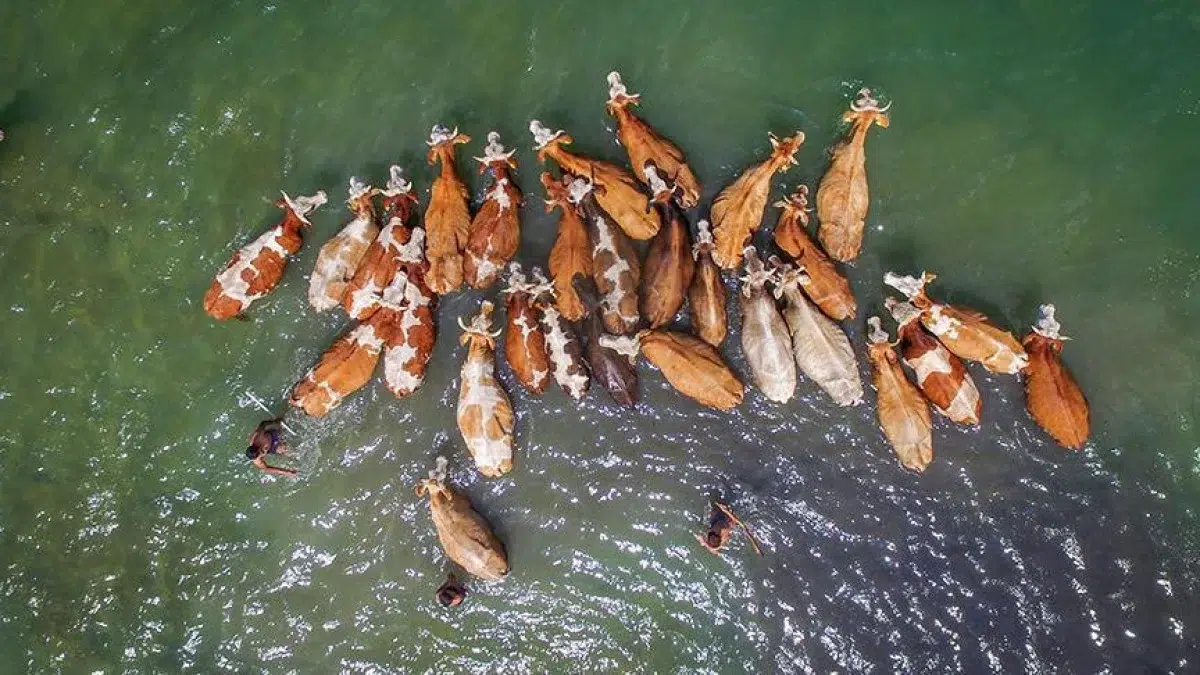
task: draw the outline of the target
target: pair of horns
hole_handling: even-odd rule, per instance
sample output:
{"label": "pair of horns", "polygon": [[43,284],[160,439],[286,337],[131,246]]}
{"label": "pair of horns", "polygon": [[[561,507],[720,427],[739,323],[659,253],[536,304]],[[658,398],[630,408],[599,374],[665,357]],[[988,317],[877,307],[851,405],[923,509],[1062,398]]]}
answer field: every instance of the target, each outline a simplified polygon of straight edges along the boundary
{"label": "pair of horns", "polygon": [[851,103],[851,109],[856,112],[864,112],[868,111],[881,112],[885,112],[890,109],[892,102],[881,108],[878,102],[872,95],[872,91],[868,88],[863,88],[858,93],[857,99]]}
{"label": "pair of horns", "polygon": [[473,317],[469,326],[463,321],[461,316],[457,318],[458,326],[466,333],[494,339],[500,336],[503,331],[499,330],[494,332],[490,331],[491,319],[491,315],[494,309],[494,305],[489,301],[485,301],[481,304],[480,313]]}
{"label": "pair of horns", "polygon": [[431,131],[430,140],[426,143],[432,147],[450,140],[458,136],[459,132],[457,125],[452,131],[441,124],[436,124]]}
{"label": "pair of horns", "polygon": [[487,135],[487,144],[485,147],[483,157],[474,157],[475,160],[485,164],[503,162],[508,161],[515,154],[516,150],[507,151],[503,144],[500,143],[500,134],[495,131],[490,131]]}
{"label": "pair of horns", "polygon": [[406,193],[412,191],[412,183],[404,178],[403,168],[398,165],[391,165],[389,168],[389,180],[387,184],[385,194],[390,193],[388,196],[393,196],[397,194]]}
{"label": "pair of horns", "polygon": [[788,207],[792,207],[804,212],[808,212],[812,210],[809,203],[808,197],[810,193],[809,186],[800,183],[792,194],[775,202],[774,206],[782,208]]}
{"label": "pair of horns", "polygon": [[502,334],[503,330],[492,331],[476,328],[473,321],[471,326],[466,325],[460,316],[457,320],[458,324],[462,330],[466,333],[472,334],[484,337],[497,338]]}

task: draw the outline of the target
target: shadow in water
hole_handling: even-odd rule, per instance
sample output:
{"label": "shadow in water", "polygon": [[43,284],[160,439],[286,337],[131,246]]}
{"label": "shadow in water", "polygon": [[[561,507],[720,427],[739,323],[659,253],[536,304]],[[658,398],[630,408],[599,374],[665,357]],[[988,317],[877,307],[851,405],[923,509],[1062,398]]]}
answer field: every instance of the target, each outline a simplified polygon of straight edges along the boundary
{"label": "shadow in water", "polygon": [[12,143],[16,139],[20,138],[22,130],[42,116],[42,109],[38,100],[28,89],[22,89],[14,93],[11,99],[0,108],[0,129],[5,135],[4,143]]}
{"label": "shadow in water", "polygon": [[921,270],[918,266],[919,257],[913,238],[907,237],[902,239],[892,238],[875,243],[874,248],[878,251],[875,256],[882,268],[879,275],[881,285],[883,273],[888,271],[900,274],[920,275]]}

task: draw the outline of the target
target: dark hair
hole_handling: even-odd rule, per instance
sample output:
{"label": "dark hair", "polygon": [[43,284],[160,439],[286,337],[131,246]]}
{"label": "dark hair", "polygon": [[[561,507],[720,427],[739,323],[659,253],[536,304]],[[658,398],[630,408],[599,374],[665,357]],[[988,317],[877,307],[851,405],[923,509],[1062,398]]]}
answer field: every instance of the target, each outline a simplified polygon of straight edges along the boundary
{"label": "dark hair", "polygon": [[706,536],[706,540],[709,545],[715,548],[720,546],[721,542],[721,537],[717,532],[710,530]]}
{"label": "dark hair", "polygon": [[445,607],[452,607],[457,596],[458,595],[451,590],[452,589],[444,588],[437,593],[437,598],[440,604]]}
{"label": "dark hair", "polygon": [[256,459],[261,456],[262,452],[256,445],[250,445],[246,450],[245,454],[248,459],[252,460]]}

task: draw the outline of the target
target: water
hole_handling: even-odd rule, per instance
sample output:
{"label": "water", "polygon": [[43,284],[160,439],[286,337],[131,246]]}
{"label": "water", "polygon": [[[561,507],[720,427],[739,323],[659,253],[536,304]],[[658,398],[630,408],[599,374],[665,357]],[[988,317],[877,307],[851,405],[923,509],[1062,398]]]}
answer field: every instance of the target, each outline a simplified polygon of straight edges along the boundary
{"label": "water", "polygon": [[[1194,671],[1198,657],[1197,505],[1200,494],[1197,177],[1200,104],[1195,3],[807,3],[561,4],[510,9],[474,3],[101,2],[15,2],[0,14],[0,243],[0,662],[6,672],[740,672],[1087,672]],[[245,436],[261,417],[242,392],[278,402],[341,328],[342,318],[308,312],[303,296],[318,246],[349,217],[339,203],[350,174],[381,183],[397,160],[428,190],[423,141],[434,121],[456,123],[479,140],[492,128],[519,147],[520,183],[528,194],[520,260],[543,263],[553,236],[525,126],[532,116],[573,133],[582,152],[623,160],[607,126],[604,75],[615,67],[646,100],[641,113],[684,148],[709,198],[767,147],[765,132],[804,129],[809,140],[775,192],[818,179],[843,105],[863,82],[895,99],[891,126],[867,141],[873,207],[865,253],[850,274],[866,311],[882,310],[882,272],[937,270],[940,297],[975,306],[1023,333],[1041,302],[1053,301],[1070,336],[1066,358],[1091,399],[1096,436],[1079,455],[1054,448],[1024,415],[1019,382],[972,370],[985,393],[984,424],[975,432],[937,423],[935,464],[920,478],[899,469],[875,424],[873,406],[836,410],[809,384],[791,405],[771,406],[755,394],[732,416],[698,410],[643,366],[644,405],[624,414],[595,394],[578,407],[556,391],[535,402],[508,383],[518,415],[518,470],[502,480],[480,480],[467,461],[451,415],[462,356],[453,320],[477,306],[478,294],[460,295],[441,305],[442,336],[420,395],[398,404],[377,381],[322,421],[299,420],[302,482],[264,481],[241,457]],[[514,572],[503,584],[476,584],[461,610],[444,612],[431,599],[445,567],[425,506],[411,491],[440,449],[453,457],[453,478],[492,520],[510,549]],[[212,323],[199,308],[205,287],[233,249],[274,221],[269,200],[281,189],[332,195],[278,292],[255,307],[252,322]],[[740,543],[723,559],[706,554],[692,539],[711,495],[723,494],[757,526],[769,554],[759,560]],[[744,374],[735,339],[725,351]]]}

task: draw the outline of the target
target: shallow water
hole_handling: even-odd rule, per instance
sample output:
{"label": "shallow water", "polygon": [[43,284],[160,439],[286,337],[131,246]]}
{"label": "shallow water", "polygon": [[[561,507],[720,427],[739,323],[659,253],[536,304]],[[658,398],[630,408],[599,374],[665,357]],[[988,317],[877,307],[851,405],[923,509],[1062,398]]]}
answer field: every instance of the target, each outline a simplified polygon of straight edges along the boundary
{"label": "shallow water", "polygon": [[[568,1],[549,11],[467,3],[155,3],[153,8],[105,2],[16,2],[0,13],[0,253],[0,621],[0,661],[6,672],[578,672],[1083,672],[1192,671],[1200,657],[1196,505],[1200,495],[1197,182],[1199,12],[1192,3],[892,3],[888,5],[700,2],[620,8]],[[642,115],[681,144],[705,187],[705,201],[768,148],[765,132],[806,131],[799,166],[775,181],[775,193],[818,179],[847,99],[865,82],[895,100],[891,129],[872,132],[867,149],[873,201],[865,252],[849,274],[866,312],[882,311],[882,272],[937,270],[939,297],[974,306],[1023,333],[1042,302],[1054,301],[1070,341],[1065,357],[1092,401],[1095,439],[1078,455],[1056,448],[1026,419],[1019,381],[971,369],[985,394],[983,426],[964,431],[937,420],[935,463],[923,477],[901,471],[876,426],[872,405],[837,410],[808,382],[788,406],[771,405],[754,392],[733,415],[698,410],[643,365],[644,404],[626,414],[595,392],[579,406],[556,391],[531,401],[502,370],[518,413],[518,467],[508,478],[484,481],[473,470],[453,424],[461,348],[453,321],[478,306],[478,293],[443,302],[440,340],[423,390],[399,403],[376,381],[322,421],[288,418],[301,432],[302,482],[263,480],[241,457],[245,436],[261,417],[244,392],[277,403],[343,326],[341,315],[313,315],[304,296],[318,246],[349,217],[339,202],[350,174],[382,183],[392,161],[408,166],[425,196],[432,171],[422,160],[429,126],[444,120],[477,137],[460,155],[478,154],[489,128],[520,149],[520,183],[527,193],[521,261],[542,264],[552,240],[526,124],[532,116],[571,132],[580,151],[622,161],[604,112],[605,74],[615,67],[644,99]],[[444,612],[431,599],[445,567],[425,506],[411,491],[439,451],[451,455],[453,475],[506,540],[514,571],[504,583],[477,583],[460,611]],[[332,196],[278,291],[252,309],[253,321],[216,324],[201,312],[202,293],[232,250],[274,221],[277,190],[307,193],[319,187]],[[757,559],[741,542],[719,559],[695,545],[709,496],[720,494],[755,524],[769,555]],[[744,374],[735,333],[725,352]],[[850,330],[861,351],[862,316]]]}

